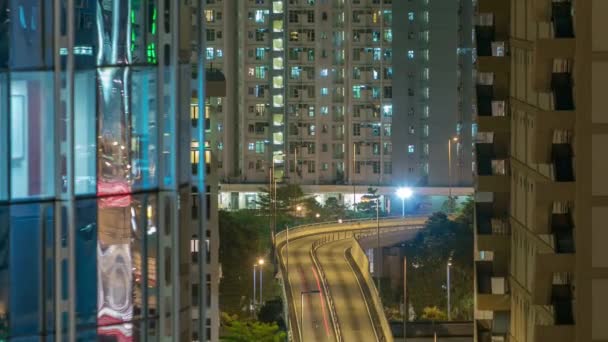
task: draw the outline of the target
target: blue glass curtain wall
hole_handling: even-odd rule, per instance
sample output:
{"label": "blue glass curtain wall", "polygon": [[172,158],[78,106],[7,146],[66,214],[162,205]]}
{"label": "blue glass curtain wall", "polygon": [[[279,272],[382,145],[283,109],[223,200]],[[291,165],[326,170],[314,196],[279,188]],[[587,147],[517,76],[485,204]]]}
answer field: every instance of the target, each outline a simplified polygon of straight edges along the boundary
{"label": "blue glass curtain wall", "polygon": [[[162,26],[165,36],[178,24],[171,12],[185,4],[156,0],[74,0],[74,8],[65,8],[64,0],[0,0],[0,340],[23,341],[55,340],[57,323],[61,319],[63,337],[74,325],[77,340],[130,341],[174,340],[176,330],[188,335],[187,328],[174,327],[175,307],[188,308],[188,291],[173,299],[179,291],[180,274],[174,265],[183,266],[189,261],[189,237],[178,235],[180,230],[189,230],[190,208],[188,202],[178,206],[178,200],[190,199],[190,130],[191,66],[189,60],[169,59],[160,64],[159,44]],[[63,19],[71,12],[74,18],[73,46],[56,50],[55,28],[63,34],[68,33],[66,22],[56,23],[54,12],[58,7]],[[56,265],[71,238],[73,242],[74,293],[67,293],[70,268]],[[62,298],[73,298],[73,322],[59,303]],[[177,55],[178,43],[162,45],[170,55]],[[68,79],[73,79],[73,93],[67,97],[64,93]],[[189,309],[179,315],[189,325],[191,320]],[[180,11],[182,21],[190,20],[191,10]],[[66,196],[68,185],[72,180],[74,197]],[[70,158],[73,162],[73,180],[68,178]],[[73,140],[67,139],[72,116]],[[72,97],[73,117],[65,99]],[[73,56],[73,69],[68,62],[68,54]]]}

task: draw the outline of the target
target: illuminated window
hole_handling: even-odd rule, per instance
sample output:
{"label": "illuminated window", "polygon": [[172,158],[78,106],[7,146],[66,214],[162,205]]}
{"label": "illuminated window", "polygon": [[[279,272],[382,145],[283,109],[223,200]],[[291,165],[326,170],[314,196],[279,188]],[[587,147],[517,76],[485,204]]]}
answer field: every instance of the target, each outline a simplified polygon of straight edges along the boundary
{"label": "illuminated window", "polygon": [[213,60],[214,58],[214,49],[213,47],[210,47],[206,48],[206,59],[209,60]]}
{"label": "illuminated window", "polygon": [[327,77],[328,75],[328,69],[321,69],[320,75],[322,76],[320,77]]}
{"label": "illuminated window", "polygon": [[281,20],[274,20],[273,23],[273,32],[282,32],[283,30],[283,21]]}
{"label": "illuminated window", "polygon": [[283,77],[281,76],[274,76],[273,79],[273,87],[276,88],[283,88]]}
{"label": "illuminated window", "polygon": [[322,96],[326,96],[330,93],[329,92],[327,87],[322,87],[321,90],[321,94]]}
{"label": "illuminated window", "polygon": [[255,22],[258,23],[264,23],[266,19],[265,19],[268,14],[268,10],[256,10],[255,13]]}
{"label": "illuminated window", "polygon": [[194,105],[196,104],[192,105],[191,106],[190,110],[191,114],[191,119],[193,120],[197,120],[199,117],[199,112],[198,105]]}
{"label": "illuminated window", "polygon": [[392,104],[388,104],[390,105],[384,105],[383,108],[383,113],[384,117],[392,117],[393,113],[393,108]]}
{"label": "illuminated window", "polygon": [[392,34],[392,30],[391,29],[388,29],[384,30],[384,41],[387,42],[392,42],[392,38],[393,38]]}
{"label": "illuminated window", "polygon": [[415,151],[414,145],[408,145],[408,153],[414,153],[414,149]]}
{"label": "illuminated window", "polygon": [[408,59],[414,59],[414,51],[412,50],[408,50]]}
{"label": "illuminated window", "polygon": [[284,102],[283,97],[283,95],[274,95],[273,98],[273,107],[277,108],[278,107],[282,107]]}
{"label": "illuminated window", "polygon": [[274,1],[273,4],[273,12],[279,14],[279,13],[283,13],[283,1]]}
{"label": "illuminated window", "polygon": [[264,153],[265,151],[265,142],[263,141],[256,141],[255,144],[255,152],[258,153]]}
{"label": "illuminated window", "polygon": [[273,39],[273,50],[276,51],[283,51],[283,39],[281,38],[275,38],[277,39]]}
{"label": "illuminated window", "polygon": [[361,92],[362,86],[360,85],[356,85],[354,86],[353,87],[353,97],[356,99],[360,99],[361,97]]}
{"label": "illuminated window", "polygon": [[204,12],[206,21],[209,22],[214,22],[214,11],[212,10],[205,10]]}
{"label": "illuminated window", "polygon": [[254,142],[250,142],[249,144],[248,142],[248,150],[252,151],[255,150],[255,144]]}
{"label": "illuminated window", "polygon": [[256,60],[263,60],[265,56],[265,48],[256,48],[255,54]]}
{"label": "illuminated window", "polygon": [[415,18],[414,12],[408,12],[408,19],[409,21],[413,21]]}
{"label": "illuminated window", "polygon": [[283,58],[281,57],[277,57],[273,58],[273,69],[276,70],[282,70],[283,68]]}

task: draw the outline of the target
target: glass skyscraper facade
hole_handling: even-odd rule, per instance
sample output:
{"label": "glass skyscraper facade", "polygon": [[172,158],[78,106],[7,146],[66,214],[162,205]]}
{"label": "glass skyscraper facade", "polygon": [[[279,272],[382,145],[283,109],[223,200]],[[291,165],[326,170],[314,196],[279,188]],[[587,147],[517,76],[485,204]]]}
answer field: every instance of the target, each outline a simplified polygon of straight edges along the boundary
{"label": "glass skyscraper facade", "polygon": [[[202,12],[201,6],[188,6],[176,1],[136,0],[16,0],[0,2],[0,340],[37,341],[43,338],[89,341],[187,340],[203,327],[192,327],[192,307],[205,308],[203,292],[195,298],[201,303],[192,303],[189,271],[191,230],[203,232],[203,220],[193,227],[192,216],[193,201],[204,203],[204,194],[191,195],[192,187],[204,188],[204,171],[192,178],[191,152],[192,128],[190,109],[192,93],[203,94],[202,60],[192,57],[192,43],[197,40],[202,49],[202,34],[192,30],[192,16]],[[192,60],[199,64],[193,76],[200,82],[193,82]]]}

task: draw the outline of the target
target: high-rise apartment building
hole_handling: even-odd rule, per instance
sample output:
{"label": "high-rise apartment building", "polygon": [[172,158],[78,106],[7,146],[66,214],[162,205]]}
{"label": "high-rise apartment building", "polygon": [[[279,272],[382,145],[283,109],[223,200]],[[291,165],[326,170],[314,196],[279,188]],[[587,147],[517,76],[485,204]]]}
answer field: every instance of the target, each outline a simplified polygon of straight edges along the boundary
{"label": "high-rise apartment building", "polygon": [[394,22],[393,58],[400,63],[394,63],[393,100],[394,113],[392,127],[396,133],[391,140],[396,149],[393,155],[393,179],[404,184],[427,186],[466,186],[472,185],[471,118],[473,110],[472,54],[471,22],[473,17],[472,1],[439,1],[418,0],[414,1],[398,1],[393,4],[393,18],[400,18]]}
{"label": "high-rise apartment building", "polygon": [[[191,27],[193,12],[202,17],[202,7],[193,8],[176,1],[5,1],[0,4],[0,187],[0,340],[120,340],[187,341],[204,327],[192,327],[192,315],[204,318],[205,311],[193,312],[190,271],[193,203],[205,203],[205,191],[199,191],[193,200],[191,188],[205,188],[204,177],[192,177],[191,152],[192,128],[189,116],[192,90],[203,93],[203,59],[198,59],[198,81],[192,89],[192,38],[202,48],[203,42]],[[205,222],[193,229],[203,237]],[[203,309],[204,287],[197,306]],[[201,116],[196,125],[203,128],[205,119]],[[204,273],[204,263],[200,263],[199,274]],[[205,168],[201,157],[198,168]],[[199,153],[205,153],[201,143]]]}
{"label": "high-rise apartment building", "polygon": [[[205,73],[204,102],[199,102],[198,97],[201,93],[194,94],[191,110],[192,128],[191,157],[193,184],[200,176],[204,178],[204,189],[200,189],[194,185],[192,189],[192,220],[193,220],[190,249],[192,257],[191,279],[192,285],[192,318],[194,327],[199,327],[199,309],[198,304],[204,303],[205,307],[204,323],[205,331],[201,333],[197,332],[193,335],[193,341],[219,341],[220,316],[219,311],[219,283],[221,276],[221,269],[219,261],[219,232],[218,199],[219,178],[217,172],[217,134],[210,128],[217,124],[217,109],[222,105],[225,94],[225,76],[217,69],[206,68]],[[204,236],[200,237],[197,231],[202,223],[204,231]],[[204,112],[199,111],[200,105],[204,105]],[[205,298],[201,301],[199,297],[205,294]],[[202,190],[204,198],[198,196]],[[201,155],[201,144],[204,151]],[[204,165],[204,171],[200,168]]]}
{"label": "high-rise apartment building", "polygon": [[220,180],[233,188],[258,189],[245,184],[266,184],[272,171],[277,179],[307,185],[318,185],[317,191],[352,192],[352,185],[447,187],[450,183],[448,140],[458,136],[460,140],[452,143],[452,186],[469,186],[472,180],[470,149],[471,145],[472,81],[467,77],[472,67],[470,30],[458,30],[472,15],[472,8],[465,2],[394,1],[386,0],[249,0],[243,1],[209,0],[206,9],[206,56],[208,64],[223,71],[226,76],[226,102],[218,107],[219,121],[212,129],[218,133],[218,163]]}
{"label": "high-rise apartment building", "polygon": [[606,41],[608,4],[604,1],[539,1],[523,0],[499,1],[477,0],[476,34],[477,68],[476,209],[475,320],[477,341],[608,341],[605,309],[608,305],[608,255],[605,248],[608,238],[605,222],[608,188],[605,173],[608,169],[603,148],[608,140],[605,85],[608,80],[607,45]]}

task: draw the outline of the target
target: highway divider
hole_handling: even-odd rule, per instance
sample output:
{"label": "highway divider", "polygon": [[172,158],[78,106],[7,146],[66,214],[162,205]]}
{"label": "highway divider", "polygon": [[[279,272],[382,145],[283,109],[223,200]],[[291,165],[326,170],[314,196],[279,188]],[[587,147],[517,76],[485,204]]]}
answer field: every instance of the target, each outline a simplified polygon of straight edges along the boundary
{"label": "highway divider", "polygon": [[326,275],[317,258],[316,254],[316,250],[321,246],[327,243],[332,241],[328,240],[318,240],[313,243],[311,248],[310,253],[314,266],[321,278],[321,283],[322,289],[325,294],[325,299],[329,309],[330,315],[332,322],[334,333],[337,342],[343,342],[343,337],[342,337],[340,324],[335,307],[332,294],[327,281]]}
{"label": "highway divider", "polygon": [[345,256],[357,278],[367,304],[372,306],[369,311],[375,330],[378,341],[385,342],[393,342],[393,335],[388,321],[384,313],[384,309],[380,296],[369,271],[369,262],[365,253],[362,249],[356,238],[351,238],[351,247],[345,251]]}

